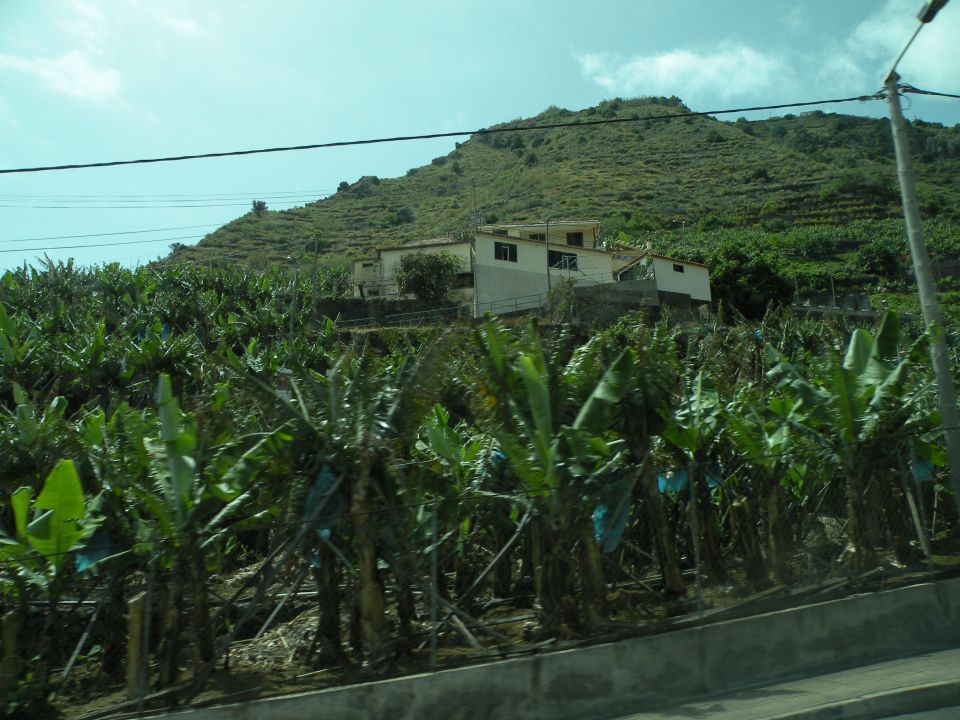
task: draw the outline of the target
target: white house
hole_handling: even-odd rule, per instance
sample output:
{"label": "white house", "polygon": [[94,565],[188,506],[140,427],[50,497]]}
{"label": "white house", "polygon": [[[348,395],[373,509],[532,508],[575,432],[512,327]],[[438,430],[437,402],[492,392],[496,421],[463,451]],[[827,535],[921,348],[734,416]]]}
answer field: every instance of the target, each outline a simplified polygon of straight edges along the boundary
{"label": "white house", "polygon": [[474,242],[475,284],[475,306],[478,314],[489,312],[496,314],[537,307],[543,303],[552,284],[564,278],[574,278],[578,284],[598,284],[614,282],[612,254],[597,247],[599,221],[558,221],[549,223],[482,225],[477,228]]}
{"label": "white house", "polygon": [[492,224],[478,226],[473,241],[441,238],[416,242],[393,248],[379,248],[375,257],[354,260],[354,296],[370,298],[399,297],[395,278],[402,256],[417,252],[447,252],[461,258],[461,269],[453,294],[462,301],[472,303],[477,316],[538,308],[545,303],[550,288],[561,279],[574,279],[579,286],[604,284],[637,279],[655,279],[657,291],[687,295],[695,302],[711,302],[708,268],[703,264],[671,258],[632,248],[619,248],[613,252],[598,246],[599,222],[586,220],[525,224]]}
{"label": "white house", "polygon": [[618,255],[628,262],[615,271],[617,282],[635,279],[655,279],[658,292],[668,292],[687,295],[695,302],[710,302],[712,298],[709,280],[709,272],[707,266],[700,263],[672,258],[645,251],[638,255]]}
{"label": "white house", "polygon": [[401,246],[388,248],[377,248],[375,257],[355,260],[353,264],[354,297],[379,298],[399,298],[400,294],[396,284],[396,275],[400,267],[401,259],[406,255],[423,252],[430,253],[445,252],[460,259],[460,271],[454,286],[453,295],[464,302],[473,302],[473,278],[472,245],[469,240],[452,240],[448,238],[436,238],[427,240],[411,242]]}

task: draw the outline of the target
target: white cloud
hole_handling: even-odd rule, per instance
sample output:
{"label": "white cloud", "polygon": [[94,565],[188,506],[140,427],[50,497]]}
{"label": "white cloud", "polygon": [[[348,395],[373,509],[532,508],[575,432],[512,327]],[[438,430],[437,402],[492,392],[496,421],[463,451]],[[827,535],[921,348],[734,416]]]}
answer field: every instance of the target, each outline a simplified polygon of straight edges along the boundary
{"label": "white cloud", "polygon": [[[905,81],[920,87],[928,86],[932,89],[956,91],[960,88],[960,75],[957,71],[960,62],[960,4],[949,4],[936,16],[935,21],[923,27],[917,39],[898,66],[898,71]],[[878,82],[904,46],[917,25],[916,14],[919,9],[916,2],[905,0],[888,0],[881,8],[866,19],[853,31],[847,42],[849,52],[876,68],[875,77]]]}
{"label": "white cloud", "polygon": [[762,52],[743,44],[724,43],[708,53],[681,49],[623,60],[604,54],[586,54],[576,56],[584,74],[610,93],[630,95],[678,95],[686,101],[695,103],[706,98],[730,99],[774,91],[783,84],[790,70],[786,62],[779,56]]}
{"label": "white cloud", "polygon": [[15,130],[19,130],[20,126],[8,101],[2,96],[0,96],[0,124],[3,124]]}
{"label": "white cloud", "polygon": [[807,10],[804,5],[796,4],[791,7],[786,16],[784,16],[783,21],[791,30],[797,31],[806,29],[809,24],[809,19]]}
{"label": "white cloud", "polygon": [[[625,58],[595,53],[575,54],[583,74],[609,93],[617,95],[676,95],[692,105],[745,98],[758,102],[794,99],[815,95],[819,97],[871,93],[881,88],[883,76],[916,27],[917,0],[887,0],[842,39],[815,52],[766,51],[748,44],[727,42],[706,50],[678,48],[655,54]],[[931,24],[925,27],[899,66],[904,81],[920,87],[951,92],[960,91],[960,2],[946,5]],[[783,17],[786,25],[797,28],[805,22],[804,12],[793,10]]]}
{"label": "white cloud", "polygon": [[192,19],[178,16],[157,13],[156,16],[159,21],[178,34],[186,36],[196,36],[201,32],[201,28],[199,24]]}
{"label": "white cloud", "polygon": [[97,103],[119,99],[123,80],[120,72],[114,68],[95,65],[86,53],[78,50],[73,50],[56,57],[27,58],[20,56],[0,53],[0,67],[20,72],[35,78],[51,90],[70,97]]}

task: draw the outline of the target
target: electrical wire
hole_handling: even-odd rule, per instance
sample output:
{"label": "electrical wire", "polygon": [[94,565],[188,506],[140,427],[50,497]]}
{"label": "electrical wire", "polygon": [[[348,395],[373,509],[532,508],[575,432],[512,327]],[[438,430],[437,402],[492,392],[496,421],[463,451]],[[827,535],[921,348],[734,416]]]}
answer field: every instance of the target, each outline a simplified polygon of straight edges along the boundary
{"label": "electrical wire", "polygon": [[920,89],[908,84],[902,84],[899,86],[903,93],[910,93],[923,95],[949,98],[954,99],[960,99],[960,94],[954,94]]}
{"label": "electrical wire", "polygon": [[114,236],[173,231],[187,229],[196,229],[212,227],[222,227],[222,223],[209,224],[160,228],[98,233],[57,236],[35,237],[29,238],[9,239],[0,241],[10,243],[45,241]]}
{"label": "electrical wire", "polygon": [[0,174],[26,173],[112,167],[172,162],[286,152],[399,142],[515,132],[526,132],[552,129],[575,128],[654,120],[674,120],[689,117],[706,116],[784,109],[853,102],[860,102],[881,99],[881,92],[870,95],[724,109],[654,115],[642,117],[612,118],[561,123],[549,123],[517,127],[483,128],[475,130],[444,132],[362,139],[254,149],[204,153],[125,160],[0,169]]}
{"label": "electrical wire", "polygon": [[[241,203],[234,203],[212,204],[208,203],[196,204],[180,204],[130,205],[36,205],[0,203],[0,207],[7,208],[42,209],[67,209],[78,210],[122,209],[131,210],[154,209],[201,208],[249,207],[250,203],[245,202]],[[319,198],[313,197],[305,198],[292,198],[283,202],[293,204],[314,202]]]}
{"label": "electrical wire", "polygon": [[199,239],[205,237],[204,235],[192,235],[167,238],[157,238],[148,240],[130,241],[110,243],[97,243],[77,245],[53,246],[25,248],[0,249],[0,253],[28,253],[51,250],[78,249],[83,249],[122,246],[144,244],[175,241],[191,239]]}

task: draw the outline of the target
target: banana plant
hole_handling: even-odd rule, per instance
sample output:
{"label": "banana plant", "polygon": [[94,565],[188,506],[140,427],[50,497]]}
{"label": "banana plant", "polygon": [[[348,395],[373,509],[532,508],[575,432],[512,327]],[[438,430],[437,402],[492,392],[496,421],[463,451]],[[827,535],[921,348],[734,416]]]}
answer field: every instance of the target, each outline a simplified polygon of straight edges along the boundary
{"label": "banana plant", "polygon": [[[819,365],[811,376],[773,351],[772,358],[780,362],[769,372],[783,391],[794,400],[806,415],[808,425],[817,431],[820,442],[845,478],[847,493],[848,531],[853,550],[852,565],[855,570],[870,570],[877,562],[878,526],[877,489],[889,494],[891,489],[882,486],[890,474],[891,454],[906,453],[904,430],[911,420],[911,406],[906,401],[911,364],[918,356],[926,337],[921,337],[905,355],[898,360],[899,323],[895,314],[886,313],[875,335],[861,328],[853,331],[843,360],[835,355]],[[875,492],[868,491],[872,482]]]}
{"label": "banana plant", "polygon": [[711,496],[708,479],[708,474],[717,454],[717,448],[723,429],[723,405],[713,379],[701,369],[693,378],[689,388],[684,388],[684,398],[678,399],[675,409],[667,413],[666,425],[660,436],[681,456],[688,469],[691,503],[695,503],[699,528],[701,551],[707,576],[712,582],[721,583],[725,581],[727,574],[723,563],[716,507]]}
{"label": "banana plant", "polygon": [[[755,587],[766,583],[766,570],[762,554],[756,543],[756,524],[758,515],[765,518],[767,556],[777,581],[787,581],[791,578],[790,557],[793,545],[788,503],[788,479],[800,477],[805,468],[792,454],[796,446],[803,443],[808,430],[804,424],[807,419],[802,403],[789,395],[768,394],[757,399],[755,388],[746,385],[726,408],[724,417],[728,433],[743,463],[738,473],[728,481],[729,489],[739,496],[732,504],[732,519],[744,559],[747,577]],[[756,508],[749,507],[752,499],[756,504]]]}
{"label": "banana plant", "polygon": [[11,494],[10,503],[14,524],[12,535],[0,530],[0,593],[18,602],[25,618],[30,599],[39,598],[47,602],[44,624],[39,636],[38,663],[34,670],[39,681],[45,684],[58,620],[58,604],[72,567],[72,552],[81,548],[94,532],[100,521],[86,501],[79,477],[72,460],[61,460],[45,478],[41,491],[34,499],[31,487],[21,487]]}
{"label": "banana plant", "polygon": [[500,325],[489,322],[475,333],[486,364],[484,395],[494,414],[491,430],[536,509],[533,538],[535,586],[545,629],[584,624],[576,603],[570,562],[573,545],[579,539],[582,553],[580,571],[583,611],[589,619],[605,613],[605,590],[602,563],[590,518],[602,488],[620,476],[629,457],[624,441],[612,430],[621,420],[622,401],[636,389],[636,353],[630,348],[623,349],[592,384],[583,382],[585,353],[575,354],[567,367],[547,356],[535,335],[520,348]]}
{"label": "banana plant", "polygon": [[[229,534],[247,525],[260,522],[274,515],[273,505],[253,502],[261,499],[254,480],[267,469],[291,438],[283,427],[261,436],[252,443],[241,438],[227,443],[220,453],[201,466],[205,458],[198,455],[198,433],[194,417],[181,412],[168,375],[161,375],[157,387],[157,413],[152,425],[159,432],[134,438],[146,462],[149,482],[131,483],[128,488],[141,510],[141,538],[150,556],[148,562],[155,563],[164,573],[161,586],[162,593],[160,685],[170,685],[176,678],[180,659],[182,606],[188,607],[186,628],[196,639],[191,646],[194,671],[214,659],[213,627],[210,621],[207,587],[208,561],[215,546]],[[126,424],[133,433],[142,430],[143,425]]]}

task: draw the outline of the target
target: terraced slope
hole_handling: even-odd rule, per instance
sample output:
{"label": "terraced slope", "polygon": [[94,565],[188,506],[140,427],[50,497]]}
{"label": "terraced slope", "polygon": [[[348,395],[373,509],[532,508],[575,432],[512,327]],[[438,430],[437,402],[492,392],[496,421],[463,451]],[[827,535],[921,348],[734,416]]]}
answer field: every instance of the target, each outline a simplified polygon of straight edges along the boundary
{"label": "terraced slope", "polygon": [[[313,238],[321,236],[325,263],[362,255],[371,249],[429,237],[469,234],[478,215],[486,222],[540,221],[544,218],[602,218],[606,233],[664,228],[761,225],[772,228],[883,217],[898,210],[892,149],[887,121],[818,112],[754,122],[742,120],[726,122],[691,115],[678,99],[658,99],[614,100],[577,112],[551,108],[532,119],[514,121],[498,128],[527,127],[545,123],[624,118],[636,121],[617,124],[473,136],[447,155],[393,180],[363,177],[329,197],[300,208],[277,212],[249,213],[212,233],[195,247],[178,249],[174,256],[195,259],[229,256],[233,261],[277,262],[313,249]],[[960,126],[949,128],[917,121],[912,128],[922,202],[928,214],[957,215],[960,207]],[[676,118],[667,120],[644,119],[667,114]]]}

